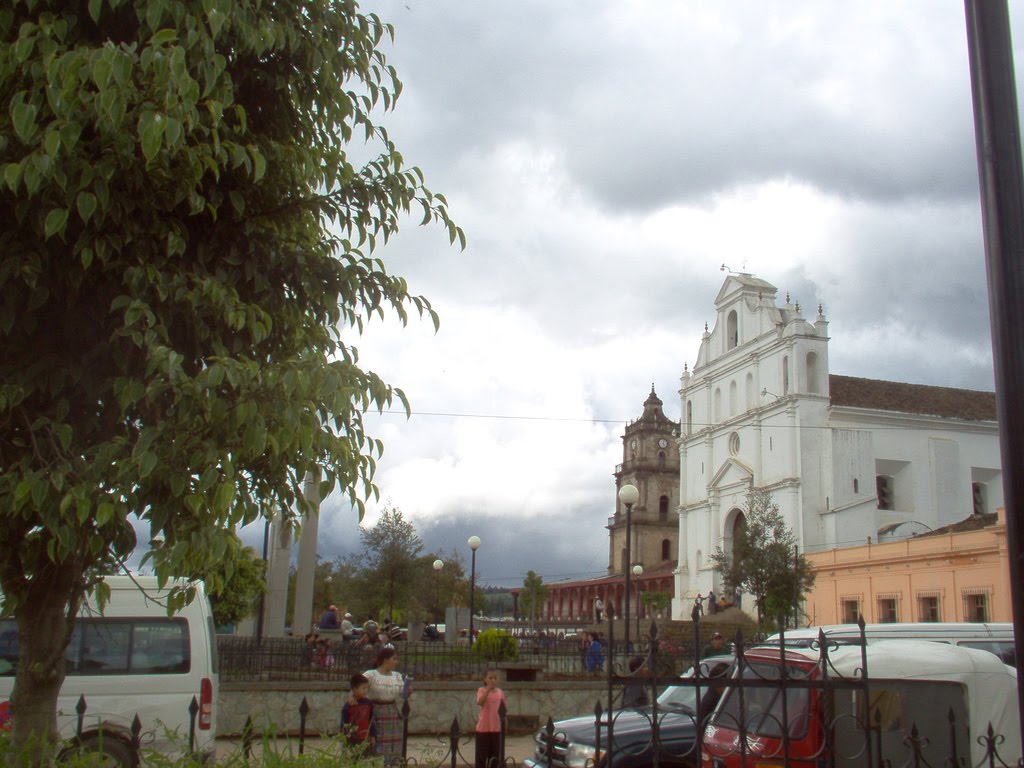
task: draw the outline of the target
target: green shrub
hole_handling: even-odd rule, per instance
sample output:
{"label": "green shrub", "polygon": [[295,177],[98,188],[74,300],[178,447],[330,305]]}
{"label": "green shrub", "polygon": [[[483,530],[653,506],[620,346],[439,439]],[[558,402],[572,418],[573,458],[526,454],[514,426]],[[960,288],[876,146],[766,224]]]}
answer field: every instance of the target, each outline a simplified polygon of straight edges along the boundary
{"label": "green shrub", "polygon": [[514,661],[518,659],[518,646],[515,639],[506,631],[495,629],[489,629],[479,633],[473,646],[476,653],[489,661]]}

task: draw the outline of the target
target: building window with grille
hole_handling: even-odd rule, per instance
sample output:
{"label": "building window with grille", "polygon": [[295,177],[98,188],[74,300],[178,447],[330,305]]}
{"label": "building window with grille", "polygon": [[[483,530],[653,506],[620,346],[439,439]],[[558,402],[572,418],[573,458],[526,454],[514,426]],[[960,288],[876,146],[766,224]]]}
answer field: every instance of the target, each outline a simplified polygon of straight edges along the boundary
{"label": "building window with grille", "polygon": [[895,510],[895,485],[893,477],[886,475],[877,475],[876,480],[877,508],[881,510]]}
{"label": "building window with grille", "polygon": [[898,606],[898,597],[894,595],[879,595],[877,599],[877,612],[878,616],[877,621],[880,623],[894,623],[899,621]]}
{"label": "building window with grille", "polygon": [[918,603],[919,621],[924,622],[941,622],[941,609],[939,596],[935,594],[923,594],[918,596]]}
{"label": "building window with grille", "polygon": [[990,621],[990,603],[988,590],[965,590],[963,594],[964,616],[964,622],[970,622],[984,623]]}
{"label": "building window with grille", "polygon": [[663,539],[661,545],[661,557],[662,561],[667,561],[671,559],[671,541],[668,539]]}
{"label": "building window with grille", "polygon": [[855,598],[843,598],[840,602],[840,611],[843,623],[852,624],[858,622],[861,613],[859,600]]}
{"label": "building window with grille", "polygon": [[669,498],[665,494],[659,498],[659,521],[664,522],[668,520]]}

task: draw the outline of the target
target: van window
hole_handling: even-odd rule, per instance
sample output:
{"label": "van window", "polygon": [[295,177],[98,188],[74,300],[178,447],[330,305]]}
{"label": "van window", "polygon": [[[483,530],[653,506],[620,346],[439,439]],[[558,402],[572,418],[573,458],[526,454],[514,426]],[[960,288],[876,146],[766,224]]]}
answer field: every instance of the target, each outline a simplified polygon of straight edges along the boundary
{"label": "van window", "polygon": [[[124,675],[187,674],[191,668],[189,628],[187,620],[180,618],[130,619],[132,618],[78,618],[65,655],[65,672],[67,676],[88,675]],[[17,628],[14,620],[2,620],[0,624],[0,676],[14,676],[19,655]]]}
{"label": "van window", "polygon": [[1002,660],[1004,664],[1016,667],[1016,659],[1014,641],[965,640],[957,643],[958,646],[982,650],[987,651],[994,654]]}
{"label": "van window", "polygon": [[[742,719],[746,733],[762,736],[781,738],[784,715],[788,718],[790,738],[801,738],[806,735],[809,725],[809,705],[810,691],[806,688],[744,687],[743,692],[743,710],[741,714],[739,688],[733,686],[724,694],[722,703],[714,714],[713,723],[725,729],[738,730],[737,725]],[[754,664],[744,667],[742,679],[772,681],[780,679],[780,667],[775,664]]]}

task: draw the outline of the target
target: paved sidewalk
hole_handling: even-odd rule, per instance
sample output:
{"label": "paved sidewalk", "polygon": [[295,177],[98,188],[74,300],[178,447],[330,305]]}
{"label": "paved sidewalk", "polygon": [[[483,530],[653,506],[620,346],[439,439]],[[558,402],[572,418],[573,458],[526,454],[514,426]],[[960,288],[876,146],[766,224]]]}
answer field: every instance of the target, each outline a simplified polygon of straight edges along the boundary
{"label": "paved sidewalk", "polygon": [[[444,766],[450,765],[450,758],[447,754],[450,741],[448,735],[429,736],[419,735],[409,737],[408,756],[415,759],[422,766],[433,766],[444,760]],[[517,735],[506,738],[506,758],[512,758],[517,764],[533,755],[535,746],[532,735]],[[241,740],[236,738],[221,738],[216,740],[216,755],[218,760],[225,758],[234,752],[241,750]],[[474,758],[474,742],[472,736],[460,738],[459,747],[460,763],[472,765]],[[276,740],[277,748],[283,751],[289,749],[297,754],[299,747],[298,737],[281,737]],[[309,752],[324,748],[329,740],[310,737],[304,741],[304,751]],[[253,745],[254,757],[258,757],[262,750],[262,741],[256,739]]]}

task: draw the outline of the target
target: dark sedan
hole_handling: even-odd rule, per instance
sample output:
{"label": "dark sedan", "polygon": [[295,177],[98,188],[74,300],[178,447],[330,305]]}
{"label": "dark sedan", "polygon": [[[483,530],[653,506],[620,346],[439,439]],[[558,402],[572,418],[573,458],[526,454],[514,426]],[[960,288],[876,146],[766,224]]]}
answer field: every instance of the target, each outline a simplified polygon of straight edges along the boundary
{"label": "dark sedan", "polygon": [[[637,768],[653,765],[656,754],[658,766],[695,766],[700,762],[695,749],[698,689],[701,697],[701,714],[706,717],[716,702],[720,690],[710,687],[707,679],[701,680],[699,688],[691,670],[678,685],[669,685],[658,698],[657,705],[616,710],[612,712],[611,761],[607,760],[608,744],[608,713],[603,713],[599,724],[594,713],[556,722],[552,736],[544,728],[535,735],[537,747],[533,758],[524,761],[525,768]],[[727,672],[732,662],[732,656],[718,656],[702,661],[702,677],[715,677]]]}

